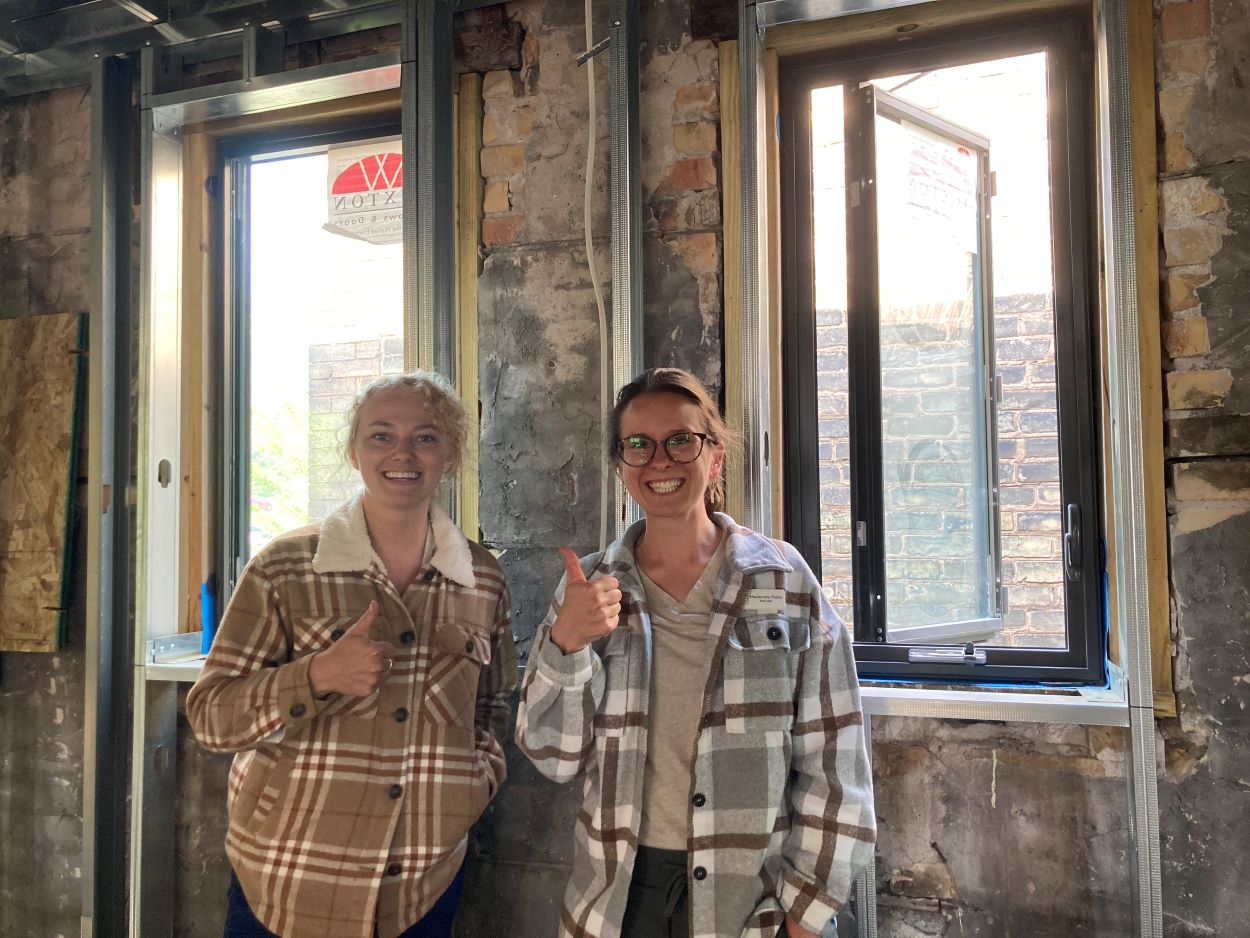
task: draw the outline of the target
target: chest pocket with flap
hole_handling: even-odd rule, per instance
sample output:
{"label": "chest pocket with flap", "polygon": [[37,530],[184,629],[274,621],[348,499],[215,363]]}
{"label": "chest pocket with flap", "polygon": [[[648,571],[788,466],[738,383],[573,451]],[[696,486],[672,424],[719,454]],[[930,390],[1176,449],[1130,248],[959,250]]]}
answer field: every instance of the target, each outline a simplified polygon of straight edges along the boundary
{"label": "chest pocket with flap", "polygon": [[810,647],[810,622],[806,619],[792,619],[779,615],[739,618],[729,632],[723,660],[725,723],[727,732],[734,733],[789,729],[793,725],[795,684],[800,655]]}
{"label": "chest pocket with flap", "polygon": [[475,626],[454,620],[445,620],[437,625],[431,647],[431,657],[425,688],[424,711],[432,721],[444,725],[470,728],[474,726],[479,682],[482,671],[491,662],[491,647],[489,636]]}

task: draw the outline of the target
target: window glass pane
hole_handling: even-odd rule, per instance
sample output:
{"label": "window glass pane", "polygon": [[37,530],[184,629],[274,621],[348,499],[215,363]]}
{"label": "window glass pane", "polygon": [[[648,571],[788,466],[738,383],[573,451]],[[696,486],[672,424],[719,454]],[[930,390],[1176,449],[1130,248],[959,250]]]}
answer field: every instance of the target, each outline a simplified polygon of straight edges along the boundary
{"label": "window glass pane", "polygon": [[[1002,631],[991,643],[1017,647],[1064,647],[1067,643],[1064,610],[1064,573],[1062,559],[1062,496],[1059,483],[1058,416],[1055,358],[1054,286],[1045,52],[875,80],[878,87],[941,118],[969,129],[989,140],[990,167],[996,178],[991,207],[993,320],[992,324],[994,369],[1003,387],[996,419],[997,482],[999,486],[1000,574],[1007,601]],[[947,472],[959,462],[947,459]]]}
{"label": "window glass pane", "polygon": [[815,261],[815,289],[818,455],[822,581],[829,600],[848,627],[853,624],[852,566],[847,349],[847,301],[845,172],[843,86],[816,89],[811,93],[813,245]]}
{"label": "window glass pane", "polygon": [[[878,291],[887,638],[891,641],[956,641],[990,637],[998,631],[990,596],[993,586],[988,443],[986,433],[980,276],[979,156],[965,145],[901,117],[876,117],[876,180],[879,280]],[[930,626],[948,626],[942,631],[920,628]]]}
{"label": "window glass pane", "polygon": [[[403,370],[402,256],[400,243],[377,244],[327,231],[329,158],[326,151],[287,158],[260,160],[250,166],[248,241],[250,274],[248,327],[250,339],[248,418],[250,431],[248,549],[249,556],[281,532],[318,520],[355,488],[354,475],[342,454],[346,412],[359,387],[381,374]],[[345,184],[356,189],[382,183],[359,173]],[[402,210],[394,202],[384,209],[395,214]],[[397,141],[382,150],[399,148]]]}

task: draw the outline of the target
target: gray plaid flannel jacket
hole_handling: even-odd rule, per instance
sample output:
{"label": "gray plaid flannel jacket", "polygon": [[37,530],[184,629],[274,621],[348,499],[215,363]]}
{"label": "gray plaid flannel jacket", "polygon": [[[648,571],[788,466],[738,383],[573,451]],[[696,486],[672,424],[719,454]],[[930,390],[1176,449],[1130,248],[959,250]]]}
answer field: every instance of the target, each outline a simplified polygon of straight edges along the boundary
{"label": "gray plaid flannel jacket", "polygon": [[[707,678],[688,800],[689,896],[692,938],[783,935],[784,915],[819,933],[843,904],[855,878],[871,857],[875,838],[875,816],[857,681],[849,638],[809,568],[791,545],[762,537],[718,513],[714,523],[728,530],[726,560],[718,579],[705,656]],[[651,627],[632,549],[646,522],[639,522],[605,550],[581,561],[589,579],[608,574],[619,578],[624,596],[620,624],[608,637],[566,657],[549,637],[563,594],[564,582],[537,635],[522,686],[517,743],[541,772],[560,783],[583,775],[583,806],[576,825],[574,868],[562,908],[560,934],[574,938],[614,938],[620,934],[636,850],[649,722],[647,715],[652,650]]]}

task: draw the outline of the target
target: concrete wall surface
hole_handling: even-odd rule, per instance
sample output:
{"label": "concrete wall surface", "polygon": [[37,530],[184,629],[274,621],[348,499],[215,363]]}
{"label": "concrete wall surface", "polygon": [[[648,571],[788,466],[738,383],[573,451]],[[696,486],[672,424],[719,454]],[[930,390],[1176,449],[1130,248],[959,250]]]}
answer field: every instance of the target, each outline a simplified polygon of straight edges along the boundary
{"label": "concrete wall surface", "polygon": [[[1183,0],[1155,4],[1157,64],[1171,590],[1179,718],[1158,721],[1165,933],[1168,938],[1237,938],[1250,933],[1250,891],[1244,888],[1250,845],[1250,503],[1250,346],[1245,299],[1250,291],[1250,102],[1245,86],[1250,45],[1250,0]],[[484,540],[499,551],[514,592],[517,637],[526,649],[560,573],[559,544],[588,552],[598,541],[599,420],[597,326],[581,224],[587,109],[585,72],[573,60],[585,45],[580,4],[559,0],[515,0],[503,9],[520,51],[508,66],[483,70],[484,224],[479,292],[482,524]],[[1133,933],[1124,747],[1119,730],[897,719],[874,720],[880,934],[894,938],[1126,938]],[[705,0],[643,0],[641,77],[644,339],[648,363],[680,363],[721,386],[722,237],[717,45],[691,28],[715,5]],[[4,655],[0,665],[0,936],[77,936],[81,901],[83,701],[82,601],[76,603],[67,646],[57,655]],[[87,308],[90,95],[78,87],[0,102],[0,317]],[[569,864],[577,791],[548,784],[509,746],[510,781],[473,833],[468,883],[457,929],[460,938],[552,936]],[[200,751],[183,724],[179,734],[174,934],[182,938],[220,936],[228,871],[223,850],[227,758]],[[604,282],[610,280],[607,188],[606,57],[601,57],[592,227]],[[608,29],[606,2],[596,2],[596,38]]]}

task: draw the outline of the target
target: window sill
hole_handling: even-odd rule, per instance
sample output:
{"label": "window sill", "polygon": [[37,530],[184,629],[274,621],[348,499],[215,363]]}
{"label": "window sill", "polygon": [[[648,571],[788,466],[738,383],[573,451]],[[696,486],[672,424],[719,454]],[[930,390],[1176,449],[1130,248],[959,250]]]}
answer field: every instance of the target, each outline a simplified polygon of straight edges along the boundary
{"label": "window sill", "polygon": [[1116,668],[1111,688],[1039,688],[1035,690],[1005,690],[983,687],[962,688],[913,686],[903,687],[864,682],[860,689],[864,712],[870,716],[900,716],[1010,722],[1115,726],[1127,727],[1130,723],[1130,709],[1123,680]]}

